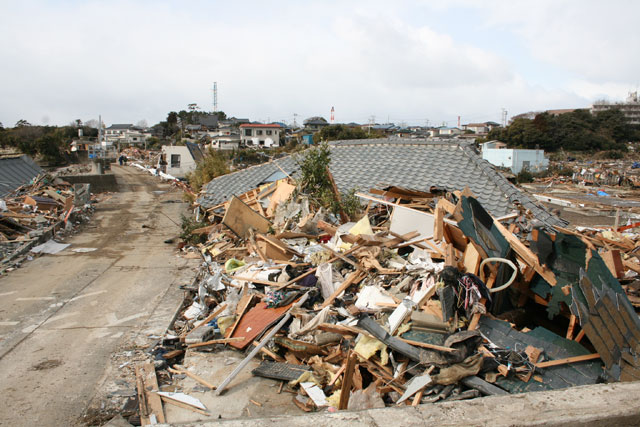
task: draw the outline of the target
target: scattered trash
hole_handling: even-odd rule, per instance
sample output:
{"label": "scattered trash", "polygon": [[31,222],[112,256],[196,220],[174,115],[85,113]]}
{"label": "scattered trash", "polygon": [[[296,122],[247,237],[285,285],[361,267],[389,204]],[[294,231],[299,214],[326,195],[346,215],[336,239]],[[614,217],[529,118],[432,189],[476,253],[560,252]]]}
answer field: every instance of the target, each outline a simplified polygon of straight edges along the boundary
{"label": "scattered trash", "polygon": [[[177,339],[164,338],[157,348],[183,359],[179,362],[197,372],[197,364],[189,365],[196,352],[217,352],[224,348],[248,351],[243,359],[226,359],[235,369],[219,384],[208,384],[216,397],[239,385],[233,380],[259,353],[263,360],[251,374],[275,381],[295,395],[291,402],[302,411],[357,409],[469,399],[481,396],[554,389],[601,382],[640,380],[640,357],[636,354],[640,323],[633,307],[640,307],[640,263],[635,255],[640,236],[630,232],[634,223],[608,230],[588,228],[572,230],[558,225],[563,221],[541,221],[530,211],[516,204],[512,213],[495,219],[468,190],[426,193],[395,187],[355,194],[362,201],[360,211],[350,217],[344,211],[333,214],[315,205],[296,181],[289,177],[270,182],[205,210],[210,224],[193,232],[205,238],[189,250],[202,258],[202,269],[186,292],[183,309],[168,334]],[[207,410],[182,399],[188,410]],[[264,408],[270,400],[261,400],[253,405]],[[542,208],[538,214],[553,216]],[[173,368],[168,373],[185,372]]]}
{"label": "scattered trash", "polygon": [[31,252],[36,253],[56,254],[67,248],[71,244],[65,244],[59,243],[53,240],[50,240],[40,245],[36,246],[31,249]]}

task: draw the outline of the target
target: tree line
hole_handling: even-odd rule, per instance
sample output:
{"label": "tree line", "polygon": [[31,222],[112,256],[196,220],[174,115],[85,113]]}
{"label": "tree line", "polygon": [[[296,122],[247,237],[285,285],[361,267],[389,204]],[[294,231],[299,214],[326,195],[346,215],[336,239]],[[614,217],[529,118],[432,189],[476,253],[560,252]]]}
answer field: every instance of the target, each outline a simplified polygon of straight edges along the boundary
{"label": "tree line", "polygon": [[71,124],[66,126],[45,126],[33,125],[25,120],[19,120],[13,128],[5,128],[0,122],[0,148],[4,149],[13,148],[32,157],[40,154],[44,161],[50,164],[62,164],[65,160],[64,153],[70,149],[72,140],[78,136],[78,129],[82,129],[85,136],[94,138],[98,136],[98,129],[85,124],[78,120]]}
{"label": "tree line", "polygon": [[489,132],[486,140],[498,140],[506,143],[510,148],[543,149],[549,152],[561,150],[570,151],[588,151],[592,152],[608,150],[627,151],[629,142],[640,141],[640,127],[629,123],[624,114],[618,109],[605,110],[592,115],[588,110],[580,109],[565,114],[553,115],[545,112],[536,115],[533,119],[523,118],[515,118],[506,128],[495,128]]}

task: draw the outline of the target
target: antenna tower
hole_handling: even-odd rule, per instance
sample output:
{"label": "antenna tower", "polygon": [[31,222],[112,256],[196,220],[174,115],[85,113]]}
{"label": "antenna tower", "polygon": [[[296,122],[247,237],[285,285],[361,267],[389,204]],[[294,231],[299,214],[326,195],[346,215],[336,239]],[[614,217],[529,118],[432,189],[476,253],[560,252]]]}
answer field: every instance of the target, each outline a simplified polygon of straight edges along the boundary
{"label": "antenna tower", "polygon": [[213,113],[218,112],[218,108],[217,91],[217,82],[214,82],[213,85]]}

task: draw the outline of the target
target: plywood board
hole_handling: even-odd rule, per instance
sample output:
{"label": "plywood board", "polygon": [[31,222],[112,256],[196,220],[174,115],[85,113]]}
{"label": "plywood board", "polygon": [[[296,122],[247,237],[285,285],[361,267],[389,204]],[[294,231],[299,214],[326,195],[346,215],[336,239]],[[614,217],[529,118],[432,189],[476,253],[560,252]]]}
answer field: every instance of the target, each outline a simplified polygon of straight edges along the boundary
{"label": "plywood board", "polygon": [[277,188],[271,197],[269,201],[269,205],[266,212],[268,216],[272,216],[276,208],[279,204],[289,199],[296,187],[283,181],[278,184]]}
{"label": "plywood board", "polygon": [[223,218],[222,223],[232,230],[235,233],[242,238],[247,238],[249,235],[249,229],[252,228],[258,232],[263,233],[268,233],[271,223],[264,217],[253,210],[238,198],[233,196]]}

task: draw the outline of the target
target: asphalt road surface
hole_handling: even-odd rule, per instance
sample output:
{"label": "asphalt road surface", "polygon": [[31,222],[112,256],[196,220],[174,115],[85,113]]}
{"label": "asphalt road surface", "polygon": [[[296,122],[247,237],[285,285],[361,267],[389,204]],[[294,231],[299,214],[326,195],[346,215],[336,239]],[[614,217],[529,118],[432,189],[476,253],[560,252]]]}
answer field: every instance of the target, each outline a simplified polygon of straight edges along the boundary
{"label": "asphalt road surface", "polygon": [[[163,242],[179,234],[180,214],[185,211],[181,192],[134,168],[113,166],[120,190],[98,205],[93,217],[81,232],[65,241],[70,247],[55,255],[43,255],[5,276],[0,277],[0,393],[2,400],[0,407],[0,425],[79,425],[85,410],[107,378],[112,354],[123,347],[123,340],[151,333],[170,318],[170,307],[176,308],[180,302],[178,286],[193,277],[193,261],[178,257],[175,246]],[[72,251],[78,248],[98,248],[94,252],[77,253]]]}

